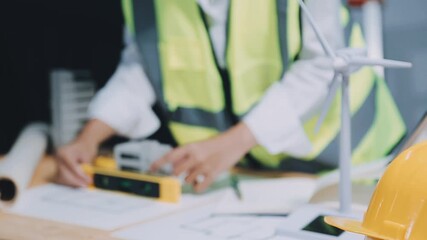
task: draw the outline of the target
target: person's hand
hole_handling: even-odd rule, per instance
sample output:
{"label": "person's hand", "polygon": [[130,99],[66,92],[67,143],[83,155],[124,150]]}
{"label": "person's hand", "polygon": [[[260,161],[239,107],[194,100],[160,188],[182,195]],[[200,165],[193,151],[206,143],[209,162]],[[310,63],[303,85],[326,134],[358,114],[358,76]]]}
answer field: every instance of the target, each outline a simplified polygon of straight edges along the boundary
{"label": "person's hand", "polygon": [[81,164],[86,163],[90,163],[96,156],[99,146],[102,142],[115,134],[114,129],[100,120],[92,119],[85,126],[75,141],[70,144],[60,147],[56,152],[56,157],[58,168],[56,179],[58,183],[74,187],[84,187],[91,183],[91,179],[84,173],[81,167]]}
{"label": "person's hand", "polygon": [[188,144],[177,148],[173,150],[160,159],[153,163],[150,170],[156,171],[166,164],[173,164],[173,174],[177,176],[182,174],[186,174],[186,182],[193,185],[195,191],[200,192],[205,190],[215,179],[220,173],[230,168],[238,162],[250,149],[256,145],[256,140],[250,131],[244,123],[240,123],[228,131],[213,138],[204,141]]}
{"label": "person's hand", "polygon": [[56,178],[56,182],[66,185],[74,187],[85,187],[91,183],[91,179],[84,173],[81,167],[81,164],[86,163],[90,163],[96,156],[98,148],[98,145],[80,140],[77,140],[72,143],[61,147],[57,150],[56,155],[57,164],[58,166]]}

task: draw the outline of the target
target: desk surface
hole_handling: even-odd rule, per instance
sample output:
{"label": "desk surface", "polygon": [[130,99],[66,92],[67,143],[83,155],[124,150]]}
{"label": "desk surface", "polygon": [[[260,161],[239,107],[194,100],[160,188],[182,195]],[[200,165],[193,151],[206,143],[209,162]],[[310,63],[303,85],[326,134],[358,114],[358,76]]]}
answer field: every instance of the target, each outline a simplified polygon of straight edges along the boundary
{"label": "desk surface", "polygon": [[[0,235],[2,239],[20,239],[18,240],[30,239],[34,240],[41,239],[56,239],[60,240],[77,239],[114,239],[109,236],[111,233],[93,229],[50,221],[15,215],[14,214],[0,213]],[[45,157],[38,166],[30,184],[30,187],[37,186],[51,182],[56,173],[56,167],[53,158],[49,157]]]}
{"label": "desk surface", "polygon": [[[5,239],[67,239],[115,239],[110,236],[110,232],[101,231],[99,230],[66,224],[10,214],[0,212],[0,236]],[[38,166],[30,184],[31,187],[42,185],[52,181],[56,173],[56,166],[53,157],[44,157]],[[357,203],[365,205],[369,202],[374,187],[357,186],[353,189],[355,193],[352,199]],[[322,202],[337,197],[337,187],[330,187],[315,195],[313,202]],[[300,176],[310,177],[309,175],[305,175],[289,173],[288,174],[278,173],[269,174],[263,173],[256,174],[264,177],[291,177]],[[248,172],[243,170],[235,169],[232,172],[242,174],[254,174],[254,172]],[[26,229],[23,231],[18,231],[21,229]]]}

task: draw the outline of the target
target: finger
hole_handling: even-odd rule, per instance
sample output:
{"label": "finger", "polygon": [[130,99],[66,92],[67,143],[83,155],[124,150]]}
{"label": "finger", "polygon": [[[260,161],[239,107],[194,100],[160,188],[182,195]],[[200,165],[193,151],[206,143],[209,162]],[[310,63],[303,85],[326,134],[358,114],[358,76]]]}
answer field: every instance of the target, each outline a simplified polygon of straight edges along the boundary
{"label": "finger", "polygon": [[82,179],[78,176],[77,176],[70,170],[68,166],[64,164],[60,164],[59,166],[58,164],[58,170],[57,179],[59,183],[70,186],[75,187],[83,187],[87,186],[87,183]]}
{"label": "finger", "polygon": [[187,183],[195,185],[197,184],[197,180],[199,176],[202,176],[207,172],[203,164],[200,164],[198,165],[189,171],[189,173],[185,180]]}
{"label": "finger", "polygon": [[198,165],[198,161],[193,157],[186,157],[179,161],[174,167],[173,175],[178,176],[182,174],[183,173],[187,172]]}
{"label": "finger", "polygon": [[69,171],[67,167],[64,165],[59,165],[58,168],[58,173],[56,178],[56,182],[60,184],[67,185],[73,187],[85,187],[87,186],[84,181],[73,175],[73,173]]}
{"label": "finger", "polygon": [[70,157],[66,158],[60,158],[60,164],[62,163],[72,175],[73,175],[77,178],[85,183],[85,185],[88,185],[90,182],[90,178],[84,173],[80,163],[79,162],[76,157]]}
{"label": "finger", "polygon": [[185,147],[180,147],[171,151],[158,160],[153,163],[150,168],[150,171],[156,172],[157,171],[163,166],[166,164],[170,163],[174,164],[173,163],[177,162],[183,158],[187,155],[187,148]]}
{"label": "finger", "polygon": [[194,190],[198,193],[204,192],[212,183],[214,179],[214,176],[211,174],[205,174],[205,176],[204,181],[200,183],[198,181],[194,187]]}

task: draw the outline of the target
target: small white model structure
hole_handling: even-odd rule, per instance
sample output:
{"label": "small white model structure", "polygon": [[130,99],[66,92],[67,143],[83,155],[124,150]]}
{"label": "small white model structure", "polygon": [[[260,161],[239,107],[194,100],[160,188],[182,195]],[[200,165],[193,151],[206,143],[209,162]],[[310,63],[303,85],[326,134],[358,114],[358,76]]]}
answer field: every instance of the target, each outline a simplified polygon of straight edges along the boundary
{"label": "small white model structure", "polygon": [[52,131],[54,146],[57,147],[68,143],[74,139],[87,120],[87,112],[89,104],[95,93],[95,86],[94,81],[90,79],[90,74],[86,71],[71,71],[62,69],[52,71],[50,76],[51,92]]}
{"label": "small white model structure", "polygon": [[343,214],[351,210],[352,191],[351,178],[351,115],[349,101],[349,78],[355,69],[366,66],[378,66],[390,68],[409,68],[413,65],[410,63],[379,58],[372,58],[368,57],[354,56],[351,52],[358,52],[357,49],[348,48],[348,54],[338,54],[332,49],[303,1],[304,0],[298,0],[303,12],[307,18],[315,33],[327,56],[331,58],[333,62],[333,68],[335,73],[334,78],[330,86],[329,92],[317,126],[317,130],[323,122],[340,85],[342,89],[341,108],[341,120],[340,143],[339,163],[340,171],[340,210]]}
{"label": "small white model structure", "polygon": [[[133,141],[120,144],[116,145],[114,149],[114,156],[120,169],[120,170],[138,172],[144,173],[148,172],[150,167],[153,162],[159,159],[172,150],[172,147],[168,145],[159,143],[159,142],[152,140],[147,140],[143,141]],[[161,169],[160,173],[167,174],[172,174],[172,165],[167,165]]]}

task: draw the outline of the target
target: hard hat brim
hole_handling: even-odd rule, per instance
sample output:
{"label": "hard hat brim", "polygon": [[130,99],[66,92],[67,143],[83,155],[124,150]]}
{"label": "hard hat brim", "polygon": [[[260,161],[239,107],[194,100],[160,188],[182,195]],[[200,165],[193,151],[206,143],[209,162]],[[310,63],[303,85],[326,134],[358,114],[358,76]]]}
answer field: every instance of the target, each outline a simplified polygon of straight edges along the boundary
{"label": "hard hat brim", "polygon": [[363,226],[361,221],[359,221],[351,219],[336,217],[326,216],[324,220],[328,224],[343,230],[346,231],[355,233],[367,236],[372,238],[384,240],[392,240],[387,237],[372,231],[372,230],[367,229]]}

